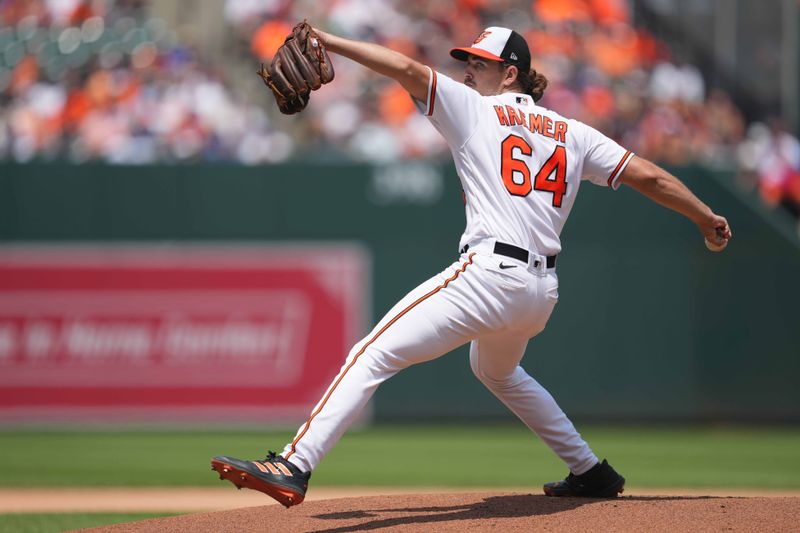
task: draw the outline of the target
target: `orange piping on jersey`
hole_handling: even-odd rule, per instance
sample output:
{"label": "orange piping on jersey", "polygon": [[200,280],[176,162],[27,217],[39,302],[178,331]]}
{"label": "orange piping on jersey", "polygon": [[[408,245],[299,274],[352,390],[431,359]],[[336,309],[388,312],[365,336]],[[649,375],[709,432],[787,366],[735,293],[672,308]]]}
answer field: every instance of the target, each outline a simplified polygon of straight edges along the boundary
{"label": "orange piping on jersey", "polygon": [[628,150],[618,164],[614,170],[609,178],[607,183],[610,188],[614,180],[623,165],[631,154],[631,150]]}
{"label": "orange piping on jersey", "polygon": [[291,450],[285,457],[287,460],[295,453],[297,444],[307,432],[313,419],[320,413],[336,388],[350,369],[354,366],[358,359],[372,343],[390,327],[409,311],[428,298],[448,286],[450,282],[455,280],[462,272],[465,272],[467,267],[473,263],[474,252],[468,256],[468,260],[449,278],[441,285],[424,295],[411,304],[391,320],[372,337],[358,352],[350,363],[339,376],[324,397],[319,407],[311,415],[300,434],[295,438],[291,444]]}
{"label": "orange piping on jersey", "polygon": [[427,116],[432,116],[434,109],[435,100],[436,92],[437,78],[435,70],[431,69],[432,75],[432,81],[429,99],[429,107],[428,111]]}

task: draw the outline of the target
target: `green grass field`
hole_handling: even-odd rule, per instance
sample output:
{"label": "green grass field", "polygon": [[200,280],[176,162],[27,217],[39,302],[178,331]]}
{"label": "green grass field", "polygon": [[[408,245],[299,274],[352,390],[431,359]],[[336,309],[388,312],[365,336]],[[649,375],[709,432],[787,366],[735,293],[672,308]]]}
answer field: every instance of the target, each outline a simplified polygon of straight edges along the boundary
{"label": "green grass field", "polygon": [[[0,487],[143,486],[214,486],[219,482],[208,466],[211,456],[223,454],[247,458],[262,458],[268,449],[279,451],[293,432],[246,432],[221,430],[217,431],[157,432],[108,431],[102,432],[0,432]],[[567,472],[562,463],[537,439],[520,425],[482,426],[439,426],[379,426],[348,433],[313,475],[313,485],[371,486],[538,487],[543,481],[562,478]],[[588,426],[579,429],[599,456],[606,457],[627,479],[630,487],[703,487],[800,490],[800,428],[678,427],[621,427]],[[29,475],[33,464],[37,475]]]}
{"label": "green grass field", "polygon": [[[221,483],[210,469],[209,460],[213,455],[224,454],[248,458],[261,458],[269,448],[278,451],[294,432],[219,431],[54,431],[0,432],[0,487],[8,488],[116,486],[120,487],[173,486],[217,486]],[[438,426],[379,426],[348,433],[314,474],[313,486],[494,487],[529,487],[535,492],[542,482],[565,477],[567,468],[536,438],[521,425]],[[628,480],[628,487],[674,488],[800,489],[800,428],[730,427],[626,427],[584,426],[581,432],[599,456],[608,458]],[[0,514],[0,532],[46,533],[143,519],[165,514],[45,513],[41,514]]]}
{"label": "green grass field", "polygon": [[0,533],[54,533],[69,530],[94,527],[141,520],[149,518],[168,516],[173,516],[173,514],[137,513],[124,514],[120,513],[49,513],[45,514],[0,514]]}

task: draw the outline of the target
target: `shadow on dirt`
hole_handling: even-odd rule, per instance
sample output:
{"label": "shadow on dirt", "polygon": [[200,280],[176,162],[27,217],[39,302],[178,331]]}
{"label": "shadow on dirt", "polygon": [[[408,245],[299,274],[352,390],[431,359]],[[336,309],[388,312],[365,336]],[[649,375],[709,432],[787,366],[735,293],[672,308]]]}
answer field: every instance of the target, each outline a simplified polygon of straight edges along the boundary
{"label": "shadow on dirt", "polygon": [[[363,519],[375,519],[356,525],[315,530],[315,533],[328,533],[364,531],[397,526],[431,524],[430,530],[435,530],[434,524],[451,521],[502,518],[527,517],[568,511],[600,500],[576,498],[551,498],[540,495],[512,495],[485,498],[481,501],[465,505],[454,506],[397,508],[398,509],[366,509],[358,511],[314,515],[313,518],[326,520]],[[391,513],[414,513],[414,516],[392,517]]]}
{"label": "shadow on dirt", "polygon": [[[616,503],[712,499],[714,496],[632,496],[622,497],[616,500],[577,498],[553,498],[542,495],[522,495],[501,496],[485,498],[481,501],[466,505],[399,508],[392,509],[382,508],[314,515],[313,518],[327,520],[373,519],[360,524],[314,530],[314,533],[339,533],[372,530],[396,526],[419,525],[431,524],[430,530],[435,530],[434,524],[448,521],[475,520],[539,516],[568,511],[575,509],[583,505],[605,501],[612,501]],[[414,516],[392,517],[393,513],[414,514]]]}

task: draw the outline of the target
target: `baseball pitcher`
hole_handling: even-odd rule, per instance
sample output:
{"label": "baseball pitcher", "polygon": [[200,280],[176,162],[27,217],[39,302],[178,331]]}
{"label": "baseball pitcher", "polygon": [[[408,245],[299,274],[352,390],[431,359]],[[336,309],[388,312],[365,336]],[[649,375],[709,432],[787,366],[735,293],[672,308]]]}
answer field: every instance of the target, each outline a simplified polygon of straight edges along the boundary
{"label": "baseball pitcher", "polygon": [[[513,29],[489,26],[467,47],[451,49],[451,56],[465,65],[460,82],[397,52],[375,44],[353,41],[306,27],[286,40],[304,40],[299,48],[313,53],[284,52],[261,72],[283,112],[303,110],[313,89],[333,76],[326,50],[346,57],[400,83],[449,145],[465,196],[466,227],[459,244],[460,258],[402,298],[354,348],[309,417],[279,455],[272,452],[263,460],[252,461],[223,456],[212,458],[212,468],[236,485],[262,491],[288,507],[303,502],[311,473],[345,432],[380,384],[408,366],[435,359],[465,343],[470,343],[470,365],[476,376],[565,462],[570,472],[564,480],[543,484],[548,496],[614,497],[622,493],[625,479],[594,454],[550,394],[519,365],[529,340],[544,329],[558,299],[557,257],[561,249],[560,235],[583,181],[616,190],[623,184],[694,221],[709,247],[721,251],[732,236],[728,223],[692,194],[675,176],[632,153],[593,128],[538,105],[547,84],[546,78],[531,68],[531,55],[525,39]],[[323,75],[313,74],[314,84],[295,74],[321,68],[327,69]],[[310,63],[293,67],[293,61]]]}

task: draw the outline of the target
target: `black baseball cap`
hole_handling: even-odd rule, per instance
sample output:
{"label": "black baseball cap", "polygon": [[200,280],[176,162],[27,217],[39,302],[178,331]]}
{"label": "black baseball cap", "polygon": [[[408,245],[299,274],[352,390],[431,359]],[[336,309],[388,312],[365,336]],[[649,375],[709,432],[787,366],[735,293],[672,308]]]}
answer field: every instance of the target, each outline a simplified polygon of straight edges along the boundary
{"label": "black baseball cap", "polygon": [[470,54],[486,59],[508,63],[517,66],[521,71],[526,72],[530,71],[531,59],[529,47],[523,36],[511,29],[500,27],[488,27],[477,37],[470,47],[454,48],[449,52],[451,56],[460,61],[466,61]]}

